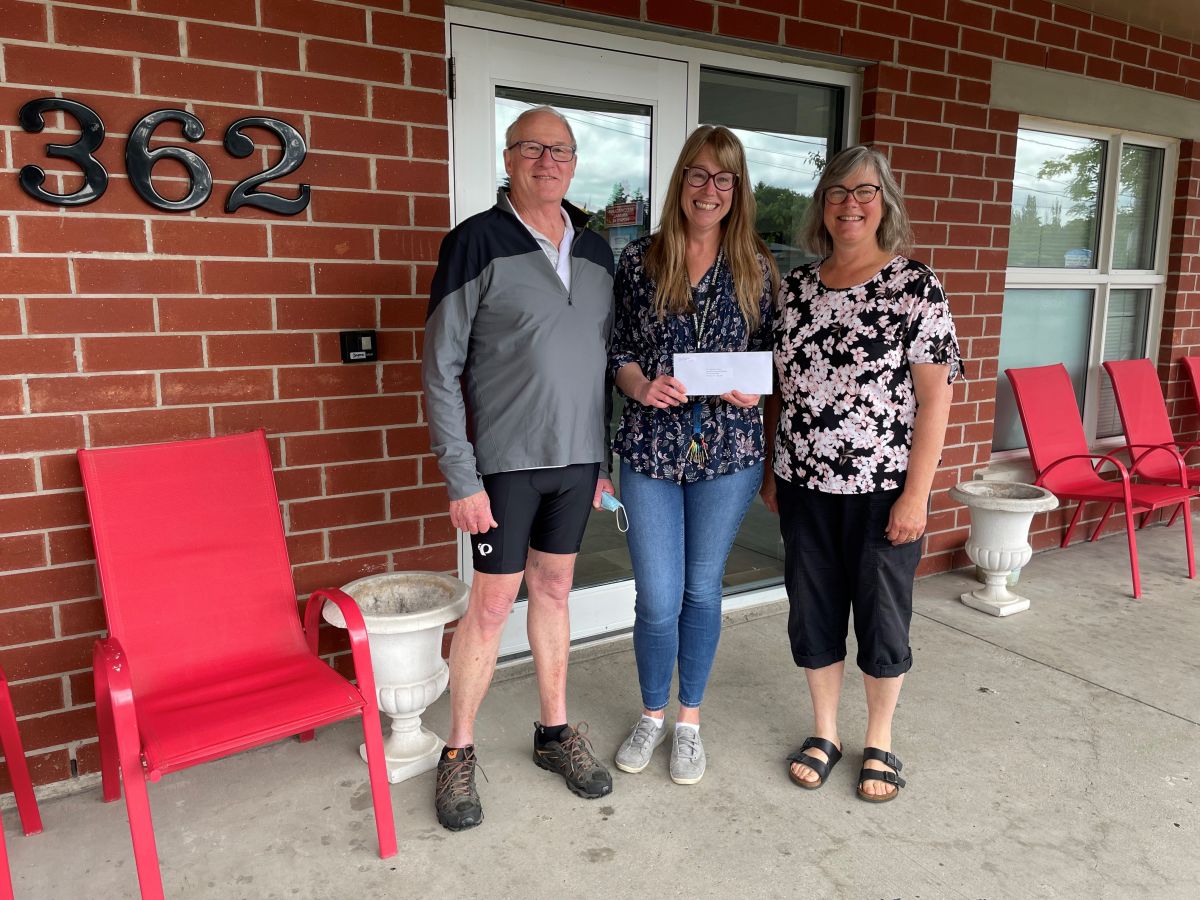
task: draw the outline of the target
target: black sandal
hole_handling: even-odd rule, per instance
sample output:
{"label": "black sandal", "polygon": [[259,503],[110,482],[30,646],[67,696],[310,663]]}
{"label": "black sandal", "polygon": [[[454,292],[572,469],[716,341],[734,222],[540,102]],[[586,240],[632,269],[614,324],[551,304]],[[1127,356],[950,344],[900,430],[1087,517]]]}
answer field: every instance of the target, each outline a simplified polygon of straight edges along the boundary
{"label": "black sandal", "polygon": [[[817,737],[808,737],[799,750],[786,757],[789,764],[788,774],[791,780],[800,787],[811,790],[819,788],[824,784],[829,774],[842,757],[842,753],[831,741]],[[819,777],[816,782],[807,781],[797,776],[791,767],[792,763],[799,763],[814,771]],[[824,761],[803,752],[813,747],[827,754],[828,760]]]}
{"label": "black sandal", "polygon": [[[863,767],[860,772],[857,793],[860,799],[868,802],[879,803],[888,802],[894,799],[899,794],[899,789],[905,787],[906,782],[898,773],[902,770],[903,766],[899,758],[889,751],[884,751],[874,747],[866,747],[863,753],[864,763],[867,759],[881,762],[893,769],[891,772],[871,769]],[[893,785],[895,789],[885,794],[875,795],[863,791],[863,784],[870,780],[877,780]]]}

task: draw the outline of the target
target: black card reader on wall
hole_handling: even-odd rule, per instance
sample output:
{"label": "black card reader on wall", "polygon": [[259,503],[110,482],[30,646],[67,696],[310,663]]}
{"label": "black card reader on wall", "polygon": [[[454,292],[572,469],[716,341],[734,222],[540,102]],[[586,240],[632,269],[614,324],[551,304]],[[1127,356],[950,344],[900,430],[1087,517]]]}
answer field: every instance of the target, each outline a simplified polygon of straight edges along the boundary
{"label": "black card reader on wall", "polygon": [[344,363],[363,362],[374,362],[377,358],[377,351],[376,332],[372,330],[340,331],[341,358]]}

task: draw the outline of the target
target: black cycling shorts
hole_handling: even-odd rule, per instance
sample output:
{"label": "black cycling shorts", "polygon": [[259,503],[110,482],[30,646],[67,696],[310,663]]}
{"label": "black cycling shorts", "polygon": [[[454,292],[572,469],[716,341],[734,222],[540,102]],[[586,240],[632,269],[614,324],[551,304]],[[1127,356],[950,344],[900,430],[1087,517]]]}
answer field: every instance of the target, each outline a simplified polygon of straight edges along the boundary
{"label": "black cycling shorts", "polygon": [[525,570],[528,549],[557,554],[573,554],[579,551],[593,501],[600,463],[588,463],[551,468],[543,468],[496,473],[482,477],[497,527],[471,537],[474,569],[484,574],[514,574]]}

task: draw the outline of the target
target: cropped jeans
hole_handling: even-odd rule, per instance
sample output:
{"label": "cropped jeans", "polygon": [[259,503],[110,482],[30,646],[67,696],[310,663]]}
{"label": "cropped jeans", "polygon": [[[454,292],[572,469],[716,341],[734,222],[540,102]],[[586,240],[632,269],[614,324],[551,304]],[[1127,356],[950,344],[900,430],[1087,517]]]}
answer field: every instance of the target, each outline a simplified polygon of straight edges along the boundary
{"label": "cropped jeans", "polygon": [[634,646],[643,706],[651,711],[667,707],[673,673],[679,667],[679,704],[688,707],[700,706],[720,638],[722,581],[726,562],[739,527],[762,481],[762,463],[708,480],[681,484],[638,474],[622,460],[620,487],[629,520],[627,536],[635,582]]}

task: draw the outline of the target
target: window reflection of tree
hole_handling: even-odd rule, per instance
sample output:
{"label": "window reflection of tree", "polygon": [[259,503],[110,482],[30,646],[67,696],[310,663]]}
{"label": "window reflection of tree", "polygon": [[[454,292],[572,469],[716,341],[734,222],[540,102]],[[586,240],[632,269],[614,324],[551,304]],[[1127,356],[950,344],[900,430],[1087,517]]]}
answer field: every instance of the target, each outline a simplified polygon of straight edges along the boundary
{"label": "window reflection of tree", "polygon": [[[760,180],[753,186],[757,210],[756,229],[771,249],[781,270],[785,272],[812,257],[794,245],[802,219],[813,200],[812,194]],[[809,152],[804,155],[803,160],[814,180],[819,179],[827,159],[823,153]]]}
{"label": "window reflection of tree", "polygon": [[[1035,172],[1037,181],[1051,183],[1060,190],[1030,188],[1023,203],[1012,211],[1010,239],[1010,266],[1093,267],[1104,190],[1104,171],[1109,143],[1095,139],[1072,151],[1043,161]],[[1125,146],[1118,169],[1119,184],[1116,199],[1116,239],[1113,268],[1144,267],[1152,263],[1144,258],[1153,240],[1153,220],[1157,210],[1156,182],[1161,177],[1162,153],[1158,148]],[[1043,203],[1052,196],[1048,206]]]}
{"label": "window reflection of tree", "polygon": [[[1041,162],[1035,174],[1018,172],[1036,179],[1037,186],[1031,188],[1020,208],[1014,208],[1011,223],[1009,264],[1015,266],[1072,267],[1090,267],[1095,257],[1107,142],[1087,141],[1074,150],[1053,156]],[[1022,142],[1050,146],[1022,135]],[[1045,188],[1046,183],[1053,185],[1057,190]]]}

